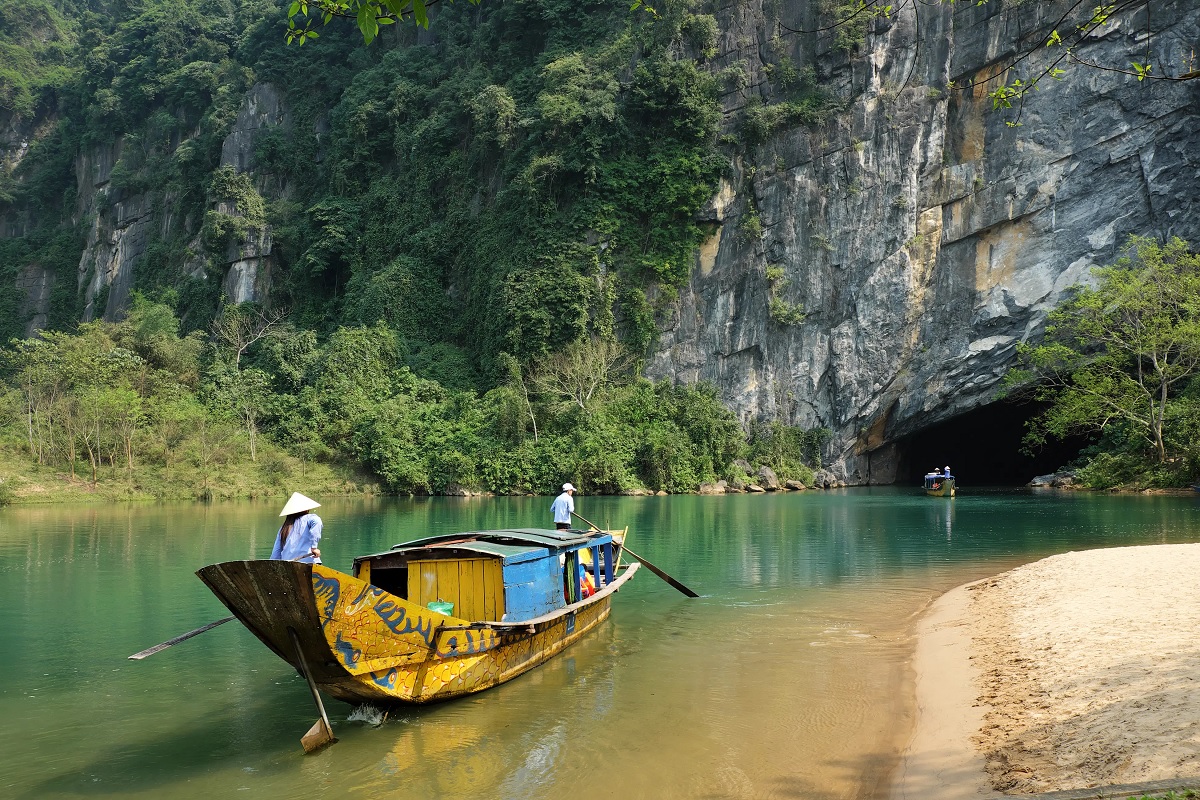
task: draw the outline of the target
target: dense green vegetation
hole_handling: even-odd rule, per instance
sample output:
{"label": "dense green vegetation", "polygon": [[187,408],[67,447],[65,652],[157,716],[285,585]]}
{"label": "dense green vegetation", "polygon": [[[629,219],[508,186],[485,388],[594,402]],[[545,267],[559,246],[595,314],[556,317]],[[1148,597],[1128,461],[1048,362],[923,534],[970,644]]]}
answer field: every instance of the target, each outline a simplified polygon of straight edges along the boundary
{"label": "dense green vegetation", "polygon": [[755,426],[748,437],[706,386],[683,387],[632,379],[619,345],[590,339],[525,370],[509,355],[506,381],[482,396],[472,390],[455,390],[418,376],[404,364],[404,344],[387,325],[337,328],[325,341],[250,308],[231,308],[207,338],[200,331],[179,337],[179,323],[170,306],[136,295],[129,315],[121,323],[87,322],[76,334],[51,332],[4,349],[0,404],[0,446],[9,453],[20,452],[78,484],[119,486],[131,496],[223,496],[281,491],[300,482],[333,491],[546,493],[567,479],[594,493],[643,489],[685,492],[719,476],[745,480],[733,461],[741,455],[774,466],[785,476],[812,478],[806,463],[819,463],[823,433],[807,434],[779,425]]}
{"label": "dense green vegetation", "polygon": [[1073,298],[1051,313],[1045,342],[1019,348],[1026,367],[1009,375],[1010,386],[1025,386],[1035,399],[1047,403],[1047,409],[1030,423],[1027,445],[1036,449],[1046,438],[1088,434],[1095,438],[1074,466],[1081,482],[1096,488],[1185,486],[1200,479],[1200,257],[1177,237],[1162,244],[1144,237],[1131,237],[1126,254],[1114,264],[1096,270],[1097,286],[1078,288]]}
{"label": "dense green vegetation", "polygon": [[[410,29],[387,32],[368,49],[354,28],[331,26],[302,48],[284,43],[286,10],[264,0],[144,0],[134,3],[50,4],[25,19],[55,32],[22,49],[23,64],[0,74],[0,96],[17,117],[41,120],[41,133],[0,193],[0,216],[16,234],[0,240],[0,280],[12,285],[30,264],[53,277],[47,336],[9,347],[5,379],[9,404],[3,428],[9,447],[90,484],[109,478],[164,494],[183,469],[201,494],[214,491],[210,451],[251,470],[244,485],[275,485],[258,474],[318,463],[335,466],[350,483],[400,492],[547,491],[568,478],[590,491],[689,490],[715,477],[737,478],[734,458],[760,451],[788,477],[802,477],[819,461],[821,437],[765,423],[745,432],[706,387],[672,387],[635,380],[637,360],[654,335],[656,311],[685,279],[706,228],[695,219],[729,162],[729,142],[718,143],[720,81],[707,67],[719,34],[714,16],[692,0],[662,4],[654,18],[611,3],[555,0],[441,8],[431,37]],[[90,324],[82,289],[97,277],[78,266],[91,218],[130,201],[149,205],[155,223],[132,278],[140,297],[131,309],[107,304],[107,286],[93,300]],[[283,95],[288,121],[254,136],[251,172],[221,165],[221,150],[250,86],[269,83]],[[228,306],[220,285],[233,253],[269,232],[274,247],[268,307]],[[756,130],[829,112],[810,75],[780,57],[779,80],[796,109],[756,121]],[[75,171],[108,153],[117,158],[103,191],[76,190]],[[2,293],[0,335],[7,339],[25,331],[20,297]],[[33,376],[40,370],[56,373],[50,389]],[[157,332],[152,346],[143,331],[151,317]]]}

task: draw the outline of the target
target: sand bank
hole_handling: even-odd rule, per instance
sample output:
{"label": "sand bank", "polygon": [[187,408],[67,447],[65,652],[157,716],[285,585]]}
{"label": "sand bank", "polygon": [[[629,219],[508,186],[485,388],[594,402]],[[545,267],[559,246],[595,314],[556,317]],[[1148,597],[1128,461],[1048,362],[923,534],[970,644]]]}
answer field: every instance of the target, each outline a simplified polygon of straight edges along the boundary
{"label": "sand bank", "polygon": [[905,800],[991,797],[1200,777],[1200,544],[1115,548],[1061,554],[953,590],[937,600],[919,624],[916,657],[916,718],[914,734],[897,771],[890,797]]}

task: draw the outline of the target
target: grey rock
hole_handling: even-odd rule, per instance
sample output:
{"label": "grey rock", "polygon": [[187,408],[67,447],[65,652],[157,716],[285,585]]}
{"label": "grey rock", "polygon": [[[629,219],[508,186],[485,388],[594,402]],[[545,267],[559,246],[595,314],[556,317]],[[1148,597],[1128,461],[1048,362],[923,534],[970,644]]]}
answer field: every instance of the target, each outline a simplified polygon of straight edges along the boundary
{"label": "grey rock", "polygon": [[[1147,84],[1074,65],[1061,81],[1027,96],[1020,128],[1009,128],[984,94],[950,96],[948,81],[964,85],[993,68],[1021,37],[1034,42],[1053,24],[1049,4],[946,4],[898,7],[887,24],[877,24],[853,58],[833,51],[824,39],[788,39],[780,46],[799,64],[816,54],[819,81],[846,101],[846,109],[825,125],[782,130],[733,167],[703,218],[719,226],[700,250],[691,276],[663,317],[646,369],[651,378],[711,382],[743,421],[772,420],[834,432],[822,460],[835,475],[817,485],[891,483],[898,473],[898,440],[995,401],[1002,379],[1014,367],[1017,344],[1040,337],[1049,312],[1074,284],[1090,281],[1092,267],[1114,262],[1127,235],[1178,236],[1200,245],[1200,107],[1197,82]],[[730,34],[716,65],[745,64],[749,86],[723,95],[727,133],[734,133],[748,101],[781,101],[764,70],[765,48],[737,48]],[[1180,42],[1194,41],[1200,31],[1200,4],[1176,0],[1155,11],[1155,34],[1146,45],[1157,65],[1178,63]],[[1126,63],[1132,46],[1126,16],[1106,35],[1082,42],[1078,55],[1099,63]],[[758,0],[722,11],[721,30],[752,30],[767,19]],[[775,295],[806,313],[800,324],[780,324],[768,311]],[[746,242],[738,226],[753,211],[765,229],[761,241]],[[770,285],[766,267],[782,268],[786,283]],[[803,19],[801,6],[785,2],[783,17]]]}
{"label": "grey rock", "polygon": [[1066,470],[1046,475],[1036,476],[1026,485],[1036,488],[1066,488],[1076,486],[1076,475],[1073,471]]}
{"label": "grey rock", "polygon": [[763,465],[757,471],[756,476],[758,480],[758,484],[768,491],[776,491],[780,489],[780,483],[775,473],[770,467]]}

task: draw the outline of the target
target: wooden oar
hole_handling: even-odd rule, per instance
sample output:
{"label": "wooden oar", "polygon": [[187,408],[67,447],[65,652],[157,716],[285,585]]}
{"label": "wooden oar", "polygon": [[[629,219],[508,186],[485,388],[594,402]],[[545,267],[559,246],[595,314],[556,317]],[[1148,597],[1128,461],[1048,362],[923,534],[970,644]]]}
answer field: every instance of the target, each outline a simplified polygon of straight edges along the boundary
{"label": "wooden oar", "polygon": [[198,635],[220,625],[235,619],[235,616],[228,616],[176,637],[157,645],[129,656],[128,660],[140,660],[181,642]]}
{"label": "wooden oar", "polygon": [[[232,620],[235,616],[229,616],[205,625],[155,646],[129,656],[128,660],[141,660],[147,657]],[[314,548],[309,553],[293,559],[287,561],[297,561],[315,554],[319,559],[319,551]]]}
{"label": "wooden oar", "polygon": [[[690,598],[696,598],[701,596],[674,578],[622,544],[621,550],[636,559],[656,575],[674,588]],[[596,530],[603,530],[572,510],[573,515]]]}
{"label": "wooden oar", "polygon": [[295,630],[289,626],[288,631],[294,646],[301,672],[307,683],[320,715],[318,719],[305,735],[300,740],[305,753],[310,753],[326,745],[333,744],[338,741],[334,736],[317,687],[306,662],[301,644]]}

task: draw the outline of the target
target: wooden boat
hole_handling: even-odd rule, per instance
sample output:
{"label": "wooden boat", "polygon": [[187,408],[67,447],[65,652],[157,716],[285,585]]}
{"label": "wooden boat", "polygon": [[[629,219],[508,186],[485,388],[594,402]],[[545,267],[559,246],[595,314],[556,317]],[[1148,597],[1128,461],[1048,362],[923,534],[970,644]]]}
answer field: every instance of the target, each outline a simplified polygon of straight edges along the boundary
{"label": "wooden boat", "polygon": [[955,482],[955,478],[951,475],[938,472],[927,473],[924,477],[924,489],[926,494],[932,496],[947,496],[954,497],[956,492]]}
{"label": "wooden boat", "polygon": [[270,649],[308,679],[319,708],[318,688],[347,703],[421,704],[481,691],[532,669],[568,647],[609,616],[612,596],[637,573],[638,564],[619,565],[620,546],[608,531],[518,529],[459,533],[425,538],[354,559],[352,576],[319,564],[261,560],[224,562],[204,567],[197,574],[242,623]]}

